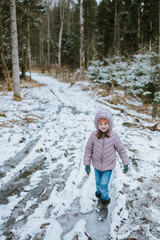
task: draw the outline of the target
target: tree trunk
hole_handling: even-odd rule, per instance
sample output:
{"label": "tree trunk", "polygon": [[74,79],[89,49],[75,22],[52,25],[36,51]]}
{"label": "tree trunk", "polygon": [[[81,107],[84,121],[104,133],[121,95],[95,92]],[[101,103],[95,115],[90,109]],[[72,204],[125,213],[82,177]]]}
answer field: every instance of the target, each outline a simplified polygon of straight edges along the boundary
{"label": "tree trunk", "polygon": [[149,46],[149,50],[151,53],[152,49],[152,21],[150,21],[150,35]]}
{"label": "tree trunk", "polygon": [[[2,64],[3,74],[5,79],[7,79],[8,85],[8,91],[12,91],[11,84],[11,80],[7,65],[5,60],[4,53],[4,48],[2,34],[2,29],[1,25],[0,26],[0,49]],[[1,19],[0,20],[0,24],[1,24]]]}
{"label": "tree trunk", "polygon": [[60,68],[61,66],[61,52],[62,38],[63,29],[64,19],[64,0],[60,0],[60,21],[61,23],[59,35],[59,43],[58,58],[58,64]]}
{"label": "tree trunk", "polygon": [[39,40],[40,52],[40,64],[41,72],[44,73],[45,72],[44,65],[44,53],[43,38],[43,31],[42,33],[43,29],[42,31],[43,27],[43,25],[40,30]]}
{"label": "tree trunk", "polygon": [[95,61],[96,59],[96,37],[94,32],[92,40],[92,61]]}
{"label": "tree trunk", "polygon": [[85,58],[84,43],[84,23],[83,8],[83,0],[80,0],[80,76],[81,80],[84,75],[85,65]]}
{"label": "tree trunk", "polygon": [[118,30],[118,25],[117,12],[117,0],[115,0],[115,20],[114,33],[114,47],[116,51],[117,49],[117,40],[118,32],[117,34]]}
{"label": "tree trunk", "polygon": [[10,0],[10,8],[11,26],[11,35],[12,53],[12,68],[13,82],[13,86],[14,98],[17,99],[21,99],[20,94],[20,84],[19,69],[19,65],[18,48],[17,32],[16,15],[16,7],[15,0]]}
{"label": "tree trunk", "polygon": [[120,52],[120,16],[118,13],[117,22],[117,49],[119,55]]}
{"label": "tree trunk", "polygon": [[30,27],[29,18],[28,20],[27,28],[28,34],[28,44],[27,42],[28,48],[28,65],[30,76],[30,81],[31,79],[31,54],[30,41]]}
{"label": "tree trunk", "polygon": [[[160,0],[159,1],[159,57],[160,55]],[[159,58],[159,64],[160,62],[160,56]]]}
{"label": "tree trunk", "polygon": [[140,30],[140,3],[138,3],[138,51],[140,48],[140,35],[141,37],[140,33],[141,35]]}
{"label": "tree trunk", "polygon": [[67,3],[67,12],[68,10],[67,15],[67,29],[69,30],[70,29],[71,21],[71,12],[70,8],[71,0],[68,0]]}
{"label": "tree trunk", "polygon": [[48,64],[48,71],[50,74],[50,18],[49,5],[49,0],[48,2],[48,15],[47,19],[48,29],[48,62],[47,60]]}

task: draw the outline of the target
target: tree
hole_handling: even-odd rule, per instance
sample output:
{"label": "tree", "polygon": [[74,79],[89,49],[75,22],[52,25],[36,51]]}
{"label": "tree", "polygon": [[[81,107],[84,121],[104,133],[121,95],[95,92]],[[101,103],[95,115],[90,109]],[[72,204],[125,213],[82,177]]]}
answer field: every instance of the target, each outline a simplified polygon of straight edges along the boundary
{"label": "tree", "polygon": [[28,58],[28,65],[30,76],[30,81],[31,79],[31,53],[30,38],[30,23],[28,18],[27,27],[27,36],[28,34],[27,39],[27,51],[28,49],[27,54],[28,55],[26,59]]}
{"label": "tree", "polygon": [[16,7],[15,0],[10,0],[10,10],[11,28],[11,35],[12,53],[12,68],[13,86],[14,98],[17,99],[21,99],[20,94],[20,84],[19,69],[19,65],[18,48],[17,31],[16,14]]}
{"label": "tree", "polygon": [[[72,3],[69,10],[68,7],[65,12],[66,16],[65,14],[66,19],[64,22],[63,36],[62,41],[62,65],[65,65],[71,68],[72,70],[75,69],[79,68],[80,64],[80,56],[79,58],[80,52],[80,37],[79,10],[79,3]],[[69,16],[67,15],[69,12]],[[70,5],[66,6],[69,7],[69,6]]]}
{"label": "tree", "polygon": [[44,39],[43,28],[43,24],[41,24],[41,27],[39,31],[39,55],[40,63],[39,63],[41,71],[43,74],[45,72],[44,65]]}
{"label": "tree", "polygon": [[118,45],[119,39],[119,26],[118,19],[117,4],[117,0],[115,0],[115,15],[114,19],[115,17],[114,31],[114,47],[119,53],[119,43]]}
{"label": "tree", "polygon": [[11,56],[10,52],[11,50],[10,41],[11,43],[10,36],[10,20],[9,22],[10,17],[10,13],[9,11],[10,7],[10,3],[3,0],[1,0],[0,3],[0,80],[4,82],[8,81],[8,90],[11,91],[10,78],[11,61],[10,56]]}
{"label": "tree", "polygon": [[[36,44],[39,42],[40,38],[40,34],[42,27],[42,21],[41,19],[45,12],[45,7],[44,2],[43,4],[41,0],[25,0],[21,1],[17,1],[16,6],[17,12],[17,21],[18,37],[19,53],[19,57],[20,65],[22,69],[22,77],[25,78],[25,72],[28,68],[31,73],[31,64],[34,65],[40,66],[40,51],[39,44]],[[47,36],[46,31],[43,36]],[[46,29],[47,31],[47,26]]]}
{"label": "tree", "polygon": [[160,55],[160,0],[159,1],[159,57]]}
{"label": "tree", "polygon": [[137,7],[138,13],[138,22],[137,20],[138,24],[138,49],[140,49],[140,45],[141,33],[141,16],[140,5],[140,1],[138,1],[138,9]]}
{"label": "tree", "polygon": [[85,58],[84,43],[84,23],[83,8],[83,0],[81,0],[79,1],[80,7],[80,77],[81,79],[84,74],[85,66]]}
{"label": "tree", "polygon": [[60,0],[60,27],[59,38],[59,42],[58,57],[58,63],[61,68],[61,55],[62,41],[63,26],[64,24],[64,6],[65,0]]}
{"label": "tree", "polygon": [[[44,72],[46,65],[49,69],[51,64],[57,63],[61,66],[66,66],[71,68],[72,70],[80,66],[82,75],[83,75],[84,69],[88,67],[90,61],[96,58],[101,60],[105,57],[115,54],[115,50],[122,54],[128,56],[136,52],[138,48],[145,47],[157,51],[159,44],[159,14],[158,10],[159,4],[159,0],[132,0],[101,0],[99,4],[94,0],[81,0],[77,1],[69,0],[63,0],[55,1],[51,8],[51,0],[16,0],[16,10],[19,53],[19,63],[22,68],[23,78],[25,78],[25,71],[30,65],[40,67]],[[2,80],[7,79],[6,68],[10,74],[11,68],[11,40],[9,14],[10,1],[0,0],[0,17],[1,33],[0,76]]]}
{"label": "tree", "polygon": [[47,41],[48,45],[47,43],[48,46],[47,48],[48,52],[47,50],[48,54],[47,61],[48,68],[48,72],[50,72],[50,1],[48,0],[47,3],[47,26],[48,24],[47,33],[47,37],[48,37]]}
{"label": "tree", "polygon": [[84,0],[84,36],[85,54],[85,63],[86,67],[88,66],[91,60],[95,59],[96,52],[97,32],[98,31],[96,21],[97,9],[97,5],[96,0]]}
{"label": "tree", "polygon": [[[6,81],[7,78],[8,86],[8,91],[12,91],[11,84],[11,80],[8,68],[5,60],[4,47],[2,35],[2,29],[0,26],[0,53],[1,51],[0,60],[0,66],[2,63],[2,69],[0,67],[0,72],[2,76]],[[1,24],[1,20],[0,18],[0,22]],[[1,69],[2,70],[2,74],[1,71]],[[0,17],[1,19],[1,15]]]}
{"label": "tree", "polygon": [[115,18],[114,20],[115,12],[115,5],[113,1],[110,1],[102,0],[99,5],[97,11],[98,11],[97,16],[97,24],[98,32],[97,49],[99,53],[99,57],[101,60],[102,56],[107,57],[108,54],[113,52],[114,40],[114,34]]}

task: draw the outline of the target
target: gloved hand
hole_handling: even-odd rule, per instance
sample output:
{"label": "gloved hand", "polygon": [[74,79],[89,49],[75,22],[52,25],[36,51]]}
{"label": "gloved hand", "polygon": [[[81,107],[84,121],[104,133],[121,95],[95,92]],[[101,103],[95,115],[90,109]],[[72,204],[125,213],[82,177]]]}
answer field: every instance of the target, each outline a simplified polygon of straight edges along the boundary
{"label": "gloved hand", "polygon": [[91,165],[87,165],[86,167],[85,165],[85,170],[87,174],[88,175],[89,175],[91,171],[90,166]]}
{"label": "gloved hand", "polygon": [[128,172],[128,165],[125,165],[123,171],[124,174]]}

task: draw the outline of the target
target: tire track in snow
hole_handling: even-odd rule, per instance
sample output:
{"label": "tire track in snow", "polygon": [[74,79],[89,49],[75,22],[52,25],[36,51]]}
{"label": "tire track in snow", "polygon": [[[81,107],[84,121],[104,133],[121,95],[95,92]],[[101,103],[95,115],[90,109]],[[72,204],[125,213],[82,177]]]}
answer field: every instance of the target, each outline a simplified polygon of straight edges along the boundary
{"label": "tire track in snow", "polygon": [[27,144],[24,148],[13,157],[5,161],[3,165],[0,170],[0,179],[3,183],[3,178],[5,178],[6,174],[4,174],[10,172],[14,169],[15,169],[18,164],[26,157],[27,157],[39,140],[40,137],[36,137],[38,138],[36,139],[35,140],[28,143]]}
{"label": "tire track in snow", "polygon": [[[4,231],[3,234],[14,239],[14,234],[12,233],[12,229],[22,226],[27,222],[27,218],[32,214],[34,214],[34,210],[44,201],[49,198],[49,196],[55,186],[58,192],[62,192],[65,186],[65,181],[69,177],[71,169],[71,165],[69,165],[69,172],[67,167],[63,173],[62,168],[62,164],[61,164],[58,171],[58,164],[56,169],[52,171],[50,176],[47,176],[47,182],[45,182],[45,171],[48,165],[45,166],[45,170],[42,171],[41,174],[43,176],[40,183],[37,188],[31,189],[24,198],[17,199],[17,205],[13,206],[14,207],[10,214],[9,218],[3,226]],[[6,188],[3,192],[3,198],[6,199],[10,196],[18,196],[24,192],[27,192],[26,186],[29,186],[29,182],[31,177],[38,171],[43,170],[45,163],[44,155],[41,162],[39,158],[34,160],[24,169],[22,169],[21,173],[17,176],[12,181],[7,183]],[[36,199],[37,197],[37,201],[25,212],[23,210],[28,202],[32,199]],[[56,148],[62,148],[61,143],[64,141],[66,133],[64,131],[63,135],[59,136],[59,142],[58,140],[59,145],[57,144]],[[62,149],[62,153],[69,157],[69,162],[72,163],[72,156],[68,156],[70,151],[65,151]],[[48,185],[49,179],[54,179],[50,183],[51,187],[47,189],[43,188]],[[54,156],[52,160],[54,163],[58,161]],[[47,140],[45,139],[42,141],[44,142]],[[42,187],[41,185],[42,182]],[[47,174],[48,175],[48,171]]]}

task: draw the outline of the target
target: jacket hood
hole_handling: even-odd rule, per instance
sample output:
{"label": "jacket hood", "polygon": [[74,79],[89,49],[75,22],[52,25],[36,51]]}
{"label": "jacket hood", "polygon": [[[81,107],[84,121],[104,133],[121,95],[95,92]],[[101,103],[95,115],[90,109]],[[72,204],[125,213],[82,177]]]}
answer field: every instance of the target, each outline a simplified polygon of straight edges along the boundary
{"label": "jacket hood", "polygon": [[97,124],[99,119],[104,118],[108,120],[109,126],[109,135],[112,131],[113,125],[113,121],[111,113],[109,110],[107,110],[101,109],[103,110],[99,110],[95,116],[94,123],[97,130],[98,130],[98,124]]}

